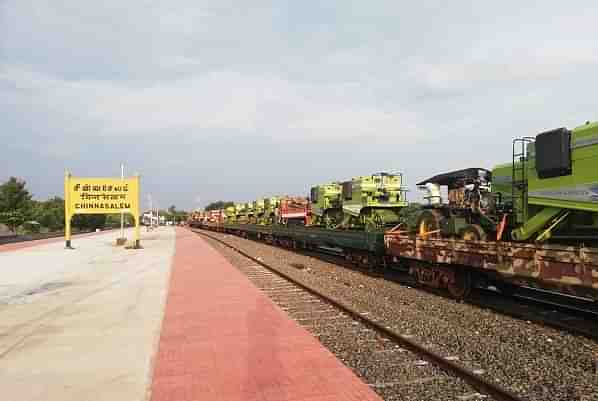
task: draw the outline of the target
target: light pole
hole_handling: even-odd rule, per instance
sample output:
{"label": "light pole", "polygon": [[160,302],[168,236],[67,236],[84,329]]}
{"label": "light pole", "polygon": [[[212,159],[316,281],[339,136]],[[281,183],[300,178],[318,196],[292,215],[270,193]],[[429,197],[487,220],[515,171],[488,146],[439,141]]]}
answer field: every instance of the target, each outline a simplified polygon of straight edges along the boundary
{"label": "light pole", "polygon": [[149,220],[149,230],[153,229],[153,203],[151,194],[148,194],[149,202],[149,209],[150,213]]}
{"label": "light pole", "polygon": [[[120,238],[125,238],[124,235],[124,213],[122,209],[121,208],[120,225],[121,231]],[[121,163],[121,185],[125,186],[124,185],[124,163]]]}

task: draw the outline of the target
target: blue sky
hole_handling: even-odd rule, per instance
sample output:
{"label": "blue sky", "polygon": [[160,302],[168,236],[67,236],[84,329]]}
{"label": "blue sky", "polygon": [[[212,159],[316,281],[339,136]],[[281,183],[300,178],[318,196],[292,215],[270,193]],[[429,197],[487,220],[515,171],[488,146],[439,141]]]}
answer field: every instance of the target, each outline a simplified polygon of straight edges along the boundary
{"label": "blue sky", "polygon": [[14,174],[25,179],[38,200],[61,193],[64,168],[79,176],[118,175],[123,160],[129,173],[141,173],[144,204],[148,193],[163,207],[193,208],[218,199],[242,201],[273,194],[307,194],[311,185],[379,171],[402,171],[416,199],[415,182],[437,173],[469,166],[488,167],[511,159],[511,139],[562,126],[573,127],[598,118],[595,89],[598,63],[598,3],[591,1],[496,2],[308,1],[88,1],[0,0],[0,134],[2,138],[0,180]]}

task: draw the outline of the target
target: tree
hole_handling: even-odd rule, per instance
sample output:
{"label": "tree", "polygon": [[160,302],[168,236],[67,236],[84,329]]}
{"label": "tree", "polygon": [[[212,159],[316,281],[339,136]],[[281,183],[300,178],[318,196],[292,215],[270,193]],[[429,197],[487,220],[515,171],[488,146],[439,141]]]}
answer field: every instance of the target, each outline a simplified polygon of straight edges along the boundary
{"label": "tree", "polygon": [[177,211],[176,220],[177,223],[184,222],[186,221],[188,217],[188,213],[185,211]]}
{"label": "tree", "polygon": [[171,205],[167,210],[168,211],[161,211],[160,214],[167,217],[166,218],[166,219],[175,223],[175,224],[184,221],[186,221],[188,213],[182,210],[177,210],[175,205]]}
{"label": "tree", "polygon": [[0,186],[0,221],[8,226],[11,231],[16,232],[16,228],[23,224],[30,216],[32,210],[31,195],[25,187],[26,181],[11,176],[8,181]]}
{"label": "tree", "polygon": [[205,211],[214,210],[224,209],[230,206],[234,206],[234,202],[226,201],[218,200],[220,201],[213,202],[207,205],[204,209]]}
{"label": "tree", "polygon": [[59,197],[54,197],[45,201],[35,202],[33,210],[33,218],[43,226],[47,228],[51,231],[59,231],[64,229],[65,220],[64,205],[64,200]]}
{"label": "tree", "polygon": [[[121,215],[119,214],[110,214],[106,215],[105,227],[108,228],[120,228],[120,219]],[[124,223],[125,227],[134,226],[135,224],[134,218],[131,214],[125,213],[124,216]]]}
{"label": "tree", "polygon": [[81,230],[94,230],[98,228],[104,228],[107,220],[107,215],[103,214],[78,214],[72,217],[72,226],[77,228]]}
{"label": "tree", "polygon": [[12,211],[2,212],[0,214],[0,222],[6,225],[12,232],[16,233],[16,229],[24,223],[28,218],[21,212],[17,210]]}

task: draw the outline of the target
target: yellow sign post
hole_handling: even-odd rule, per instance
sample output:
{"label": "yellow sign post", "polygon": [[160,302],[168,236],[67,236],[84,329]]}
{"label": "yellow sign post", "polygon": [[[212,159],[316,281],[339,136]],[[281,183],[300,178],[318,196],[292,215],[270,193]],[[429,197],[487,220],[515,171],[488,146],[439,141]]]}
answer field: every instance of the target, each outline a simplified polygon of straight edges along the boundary
{"label": "yellow sign post", "polygon": [[104,214],[129,213],[134,217],[135,225],[135,249],[140,247],[139,176],[124,178],[73,177],[70,173],[65,172],[65,238],[67,247],[71,248],[71,218],[77,214]]}

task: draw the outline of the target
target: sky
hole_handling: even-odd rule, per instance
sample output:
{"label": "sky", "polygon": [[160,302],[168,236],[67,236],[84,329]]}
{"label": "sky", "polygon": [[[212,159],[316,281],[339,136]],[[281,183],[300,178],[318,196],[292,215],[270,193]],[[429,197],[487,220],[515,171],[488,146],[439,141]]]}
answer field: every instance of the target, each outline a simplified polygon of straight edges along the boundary
{"label": "sky", "polygon": [[486,167],[511,160],[511,139],[559,127],[571,128],[597,119],[598,1],[377,1],[334,1],[188,0],[178,1],[118,0],[88,1],[0,0],[0,181],[14,175],[25,179],[36,200],[62,194],[65,168],[77,176],[119,176],[122,161],[127,175],[141,174],[142,206],[147,206],[149,194],[161,208],[195,209],[215,200],[247,201],[275,194],[307,195],[312,185],[383,171],[403,172],[411,200],[420,198],[414,183],[438,173],[466,167]]}

